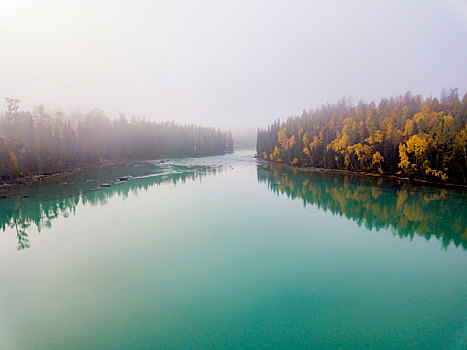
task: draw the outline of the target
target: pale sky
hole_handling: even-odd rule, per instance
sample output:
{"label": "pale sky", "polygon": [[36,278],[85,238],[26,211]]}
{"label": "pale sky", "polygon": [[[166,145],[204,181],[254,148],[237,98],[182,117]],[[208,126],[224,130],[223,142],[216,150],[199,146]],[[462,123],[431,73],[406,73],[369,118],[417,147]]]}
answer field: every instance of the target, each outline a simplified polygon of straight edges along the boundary
{"label": "pale sky", "polygon": [[459,88],[462,95],[467,90],[467,0],[417,0],[263,1],[186,1],[103,1],[1,0],[0,5],[0,98],[13,97],[21,99],[23,110],[39,104],[68,111],[77,107],[84,111],[97,107],[116,118],[120,112],[159,121],[168,120],[231,128],[265,126],[277,118],[283,119],[328,102],[334,102],[346,95],[358,100],[370,101],[410,91],[414,94],[439,96],[442,88]]}

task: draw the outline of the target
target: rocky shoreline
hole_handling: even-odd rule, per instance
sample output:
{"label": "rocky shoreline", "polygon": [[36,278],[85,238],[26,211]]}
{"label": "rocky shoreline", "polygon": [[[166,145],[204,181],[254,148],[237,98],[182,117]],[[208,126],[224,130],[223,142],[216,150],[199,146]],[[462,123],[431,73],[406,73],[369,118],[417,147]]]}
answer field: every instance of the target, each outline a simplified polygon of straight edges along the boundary
{"label": "rocky shoreline", "polygon": [[20,188],[25,188],[52,182],[56,182],[60,181],[65,178],[78,173],[94,168],[110,165],[123,164],[129,161],[103,161],[98,163],[79,166],[66,169],[55,172],[49,172],[41,174],[26,176],[19,178],[8,180],[0,181],[0,197],[3,196]]}
{"label": "rocky shoreline", "polygon": [[52,173],[48,173],[36,175],[27,176],[15,179],[10,180],[6,180],[0,183],[0,194],[3,195],[19,188],[27,187],[60,180],[71,175],[75,174],[93,167],[104,165],[103,163],[98,165],[92,165],[83,167],[79,167],[63,171]]}

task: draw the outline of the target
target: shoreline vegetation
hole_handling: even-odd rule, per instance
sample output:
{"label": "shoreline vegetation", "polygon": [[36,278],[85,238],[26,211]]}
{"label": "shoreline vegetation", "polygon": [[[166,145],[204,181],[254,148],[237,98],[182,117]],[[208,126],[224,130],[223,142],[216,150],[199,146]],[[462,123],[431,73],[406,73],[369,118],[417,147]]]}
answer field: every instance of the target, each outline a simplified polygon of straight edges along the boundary
{"label": "shoreline vegetation", "polygon": [[127,118],[122,114],[115,120],[109,118],[102,110],[96,109],[83,113],[76,111],[68,113],[47,111],[44,106],[37,106],[31,111],[20,111],[19,99],[6,98],[7,110],[0,115],[0,191],[4,188],[17,185],[37,183],[43,180],[80,171],[90,167],[116,163],[179,157],[198,157],[218,155],[233,152],[233,139],[231,133],[218,129],[193,125],[181,125],[174,122],[154,122],[135,117]]}
{"label": "shoreline vegetation", "polygon": [[346,174],[350,175],[370,177],[378,179],[388,180],[402,182],[412,184],[428,185],[432,186],[462,189],[467,189],[467,184],[459,184],[447,182],[436,182],[422,179],[402,177],[395,174],[385,173],[381,174],[373,172],[356,171],[352,170],[342,169],[322,168],[302,166],[262,159],[258,157],[259,160],[264,164],[279,168],[283,168],[293,172],[310,173]]}
{"label": "shoreline vegetation", "polygon": [[440,100],[430,97],[425,99],[420,95],[413,96],[409,91],[404,95],[381,100],[379,104],[359,102],[355,106],[350,100],[345,98],[337,103],[324,105],[316,110],[303,111],[302,116],[292,117],[283,122],[276,121],[266,129],[259,129],[257,139],[257,154],[258,158],[276,163],[286,164],[302,169],[306,168],[346,171],[375,176],[381,176],[407,181],[465,187],[467,183],[467,93],[460,100],[457,89],[450,89],[449,93],[443,90]]}
{"label": "shoreline vegetation", "polygon": [[47,183],[60,181],[71,176],[88,170],[102,167],[112,165],[126,164],[132,162],[144,161],[142,160],[136,160],[134,161],[111,161],[94,164],[83,165],[72,168],[60,170],[60,171],[53,172],[35,175],[30,175],[13,179],[1,181],[0,184],[0,198],[18,189]]}

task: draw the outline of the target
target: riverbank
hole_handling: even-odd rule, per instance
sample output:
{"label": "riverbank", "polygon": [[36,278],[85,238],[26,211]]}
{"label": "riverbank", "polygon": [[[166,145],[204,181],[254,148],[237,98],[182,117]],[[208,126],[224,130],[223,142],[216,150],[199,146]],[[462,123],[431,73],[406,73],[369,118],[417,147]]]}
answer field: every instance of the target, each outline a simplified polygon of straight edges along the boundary
{"label": "riverbank", "polygon": [[81,165],[76,167],[71,167],[54,172],[49,172],[41,174],[25,176],[20,178],[13,179],[0,182],[0,196],[4,196],[9,193],[32,186],[36,186],[56,182],[63,181],[64,179],[85,171],[106,166],[125,164],[133,162],[143,161],[145,160],[120,160],[118,161],[102,161],[98,163]]}
{"label": "riverbank", "polygon": [[103,162],[101,163],[81,166],[55,172],[50,172],[42,174],[26,176],[19,178],[4,181],[0,182],[0,195],[3,196],[9,193],[18,189],[42,184],[52,182],[56,182],[62,180],[67,177],[81,172],[87,170],[94,168],[118,163]]}
{"label": "riverbank", "polygon": [[[31,175],[9,180],[0,181],[0,198],[12,192],[33,186],[37,186],[50,183],[63,181],[64,179],[82,172],[106,166],[127,164],[131,163],[140,162],[153,161],[157,163],[163,163],[169,159],[179,157],[163,157],[159,158],[153,158],[132,160],[128,159],[111,161],[107,160],[98,163],[81,165],[76,167],[71,167],[57,171],[34,175]],[[215,154],[211,155],[203,155],[196,157],[180,157],[183,158],[201,158],[221,155],[219,154]]]}
{"label": "riverbank", "polygon": [[412,179],[398,176],[395,174],[381,174],[369,172],[362,172],[343,169],[336,169],[320,168],[310,167],[296,166],[284,163],[279,163],[267,160],[257,158],[265,164],[269,164],[280,167],[295,171],[318,173],[342,174],[368,176],[375,178],[380,178],[390,180],[403,182],[417,184],[422,184],[440,187],[446,187],[462,189],[467,189],[467,185],[458,184],[450,183],[445,183],[429,181],[421,179]]}

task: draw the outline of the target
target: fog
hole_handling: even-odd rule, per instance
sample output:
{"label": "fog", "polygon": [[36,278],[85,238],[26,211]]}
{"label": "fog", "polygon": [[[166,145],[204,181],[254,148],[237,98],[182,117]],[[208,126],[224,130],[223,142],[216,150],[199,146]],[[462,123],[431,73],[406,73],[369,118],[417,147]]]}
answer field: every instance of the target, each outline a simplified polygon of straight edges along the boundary
{"label": "fog", "polygon": [[462,93],[467,89],[467,2],[462,0],[324,1],[131,1],[41,1],[3,0],[0,5],[0,98],[11,97],[20,98],[23,110],[42,104],[54,109],[68,110],[78,108],[83,111],[98,107],[115,119],[120,113],[144,117],[155,121],[172,120],[183,123],[193,123],[225,128],[252,129],[269,124],[273,119],[297,115],[305,108],[313,108],[346,96],[367,101],[404,93],[408,90],[415,94],[439,96],[442,88],[459,88]]}

